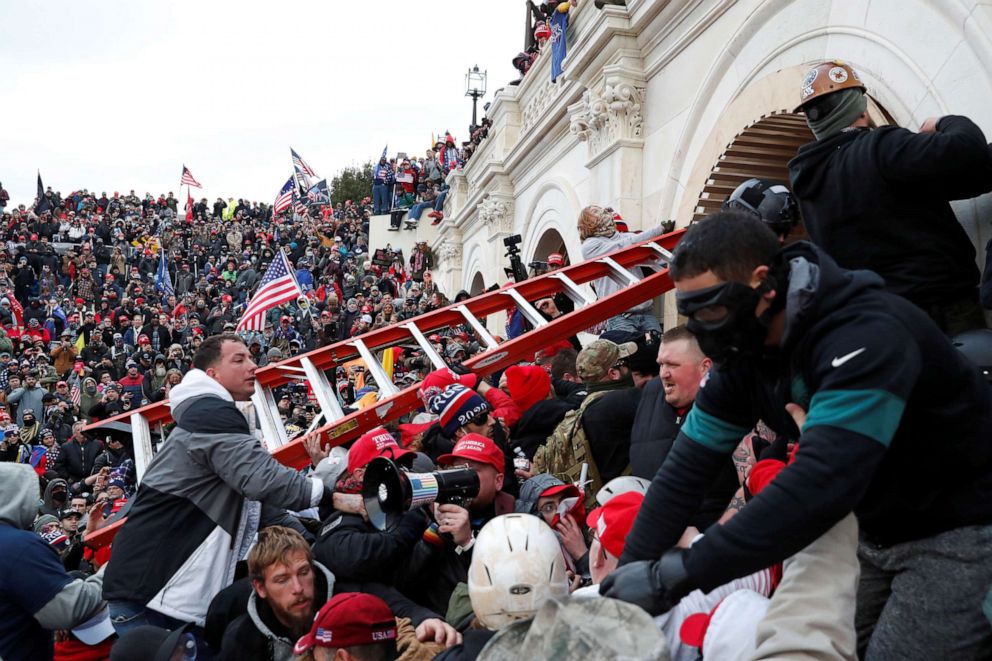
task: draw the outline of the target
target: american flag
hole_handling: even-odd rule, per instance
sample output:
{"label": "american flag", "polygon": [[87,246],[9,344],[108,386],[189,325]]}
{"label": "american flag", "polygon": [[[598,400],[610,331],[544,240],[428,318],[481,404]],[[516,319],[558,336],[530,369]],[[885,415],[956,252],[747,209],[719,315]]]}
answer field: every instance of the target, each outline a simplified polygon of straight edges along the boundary
{"label": "american flag", "polygon": [[273,206],[273,213],[276,214],[280,213],[291,206],[293,199],[293,193],[295,188],[294,183],[294,177],[291,176],[283,186],[278,195]]}
{"label": "american flag", "polygon": [[71,402],[73,406],[78,407],[81,405],[81,392],[78,379],[73,383],[70,393],[69,397]]}
{"label": "american flag", "polygon": [[309,211],[307,205],[294,191],[293,198],[293,204],[294,212],[298,215],[302,217],[309,217]]}
{"label": "american flag", "polygon": [[266,312],[277,306],[294,299],[303,294],[290,268],[283,251],[279,250],[263,277],[256,292],[249,302],[245,311],[237,326],[237,331],[253,330],[259,332],[263,330]]}
{"label": "american flag", "polygon": [[194,178],[188,168],[183,164],[183,171],[180,185],[187,185],[199,188],[202,188],[201,184]]}
{"label": "american flag", "polygon": [[295,168],[304,174],[311,177],[317,177],[316,173],[310,167],[291,147],[292,162]]}

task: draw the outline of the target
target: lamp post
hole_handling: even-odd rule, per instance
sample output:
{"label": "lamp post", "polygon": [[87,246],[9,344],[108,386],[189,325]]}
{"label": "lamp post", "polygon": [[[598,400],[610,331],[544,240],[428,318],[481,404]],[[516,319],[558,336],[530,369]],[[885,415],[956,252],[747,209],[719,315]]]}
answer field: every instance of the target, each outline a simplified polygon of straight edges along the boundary
{"label": "lamp post", "polygon": [[466,90],[465,95],[471,97],[473,101],[473,108],[472,123],[470,128],[470,132],[476,128],[477,124],[477,103],[478,99],[484,96],[486,91],[487,71],[480,71],[477,64],[466,72],[465,81]]}

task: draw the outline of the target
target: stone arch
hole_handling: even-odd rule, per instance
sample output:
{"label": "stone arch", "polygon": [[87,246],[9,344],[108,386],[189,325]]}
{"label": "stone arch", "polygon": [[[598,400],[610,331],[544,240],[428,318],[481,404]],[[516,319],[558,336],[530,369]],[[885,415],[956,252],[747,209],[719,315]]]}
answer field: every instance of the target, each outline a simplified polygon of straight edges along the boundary
{"label": "stone arch", "polygon": [[535,256],[534,259],[544,259],[536,256],[540,243],[550,230],[562,238],[567,253],[571,256],[571,262],[579,261],[578,257],[581,253],[577,232],[566,228],[574,228],[580,208],[579,199],[570,183],[562,177],[553,177],[540,184],[524,216],[524,225],[520,232],[523,238],[522,251],[525,256]]}
{"label": "stone arch", "polygon": [[471,285],[466,289],[473,297],[484,292],[486,287],[482,271],[477,271],[471,280]]}
{"label": "stone arch", "polygon": [[468,246],[466,246],[462,272],[464,274],[461,289],[471,292],[476,277],[481,274],[488,273],[487,266],[485,262],[483,249],[479,242],[473,242]]}
{"label": "stone arch", "polygon": [[550,253],[559,253],[564,256],[566,265],[574,261],[579,261],[569,254],[567,244],[561,233],[556,228],[548,228],[541,236],[536,243],[528,261],[545,261]]}
{"label": "stone arch", "polygon": [[[680,226],[689,221],[707,173],[734,135],[771,112],[793,110],[801,78],[810,63],[831,57],[842,57],[858,70],[875,100],[889,111],[897,124],[915,128],[928,116],[946,114],[952,110],[947,100],[954,99],[953,112],[972,116],[988,132],[992,127],[992,118],[986,106],[992,91],[992,44],[985,35],[984,16],[961,1],[908,0],[897,12],[906,20],[892,21],[893,12],[859,3],[824,3],[820,11],[810,12],[808,5],[787,0],[767,0],[748,15],[703,76],[676,142],[670,174],[661,190],[658,219],[675,218]],[[979,209],[992,213],[992,201],[987,197],[954,205],[959,218],[981,251],[988,229],[978,223]],[[953,59],[955,75],[945,72],[945,65]]]}

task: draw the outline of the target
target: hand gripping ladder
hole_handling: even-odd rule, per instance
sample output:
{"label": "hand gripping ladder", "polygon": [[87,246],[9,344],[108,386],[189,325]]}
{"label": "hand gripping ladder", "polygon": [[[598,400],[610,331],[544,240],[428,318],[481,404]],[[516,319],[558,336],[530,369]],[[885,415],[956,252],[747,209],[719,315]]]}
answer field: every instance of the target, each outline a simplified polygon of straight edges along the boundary
{"label": "hand gripping ladder", "polygon": [[[436,369],[447,366],[427,339],[428,334],[468,323],[485,345],[485,350],[463,363],[481,378],[521,361],[531,360],[537,351],[666,292],[673,287],[666,266],[684,229],[614,252],[481,295],[357,337],[328,345],[258,370],[248,418],[254,417],[264,445],[281,464],[301,469],[311,462],[301,440],[290,440],[277,408],[273,390],[291,383],[309,383],[320,409],[311,428],[318,426],[322,438],[333,445],[345,444],[368,430],[398,418],[422,406],[416,383],[401,390],[389,379],[381,364],[381,352],[388,348],[412,342],[419,346]],[[152,429],[156,430],[161,443],[164,439],[164,425],[172,421],[168,402],[159,402],[90,425],[87,430],[130,423],[139,482],[153,456]],[[361,358],[379,388],[377,403],[346,415],[334,386],[337,366]],[[499,344],[481,320],[515,305],[534,328],[511,340]],[[531,303],[562,292],[575,303],[575,310],[549,321]],[[603,277],[611,278],[624,288],[598,301],[585,286]],[[109,543],[121,523],[121,519],[85,537],[88,544],[97,547]],[[638,266],[661,267],[646,277],[640,276]]]}

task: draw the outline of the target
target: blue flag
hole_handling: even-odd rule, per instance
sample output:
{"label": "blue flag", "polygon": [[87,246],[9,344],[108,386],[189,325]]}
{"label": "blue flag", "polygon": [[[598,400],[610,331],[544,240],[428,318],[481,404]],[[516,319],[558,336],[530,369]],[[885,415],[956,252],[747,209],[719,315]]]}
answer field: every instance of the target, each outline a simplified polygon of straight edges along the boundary
{"label": "blue flag", "polygon": [[330,194],[326,179],[323,179],[318,182],[307,191],[308,204],[330,204]]}
{"label": "blue flag", "polygon": [[160,263],[157,271],[155,285],[157,290],[164,296],[170,296],[175,294],[173,286],[171,282],[171,277],[166,264],[165,249],[160,249]]}
{"label": "blue flag", "polygon": [[382,152],[381,158],[385,159],[387,157],[388,143],[387,143]]}
{"label": "blue flag", "polygon": [[557,77],[561,75],[563,68],[563,62],[567,55],[566,32],[568,25],[568,12],[560,12],[555,9],[550,20],[552,34],[551,38],[552,46],[551,78],[552,82],[556,82]]}

